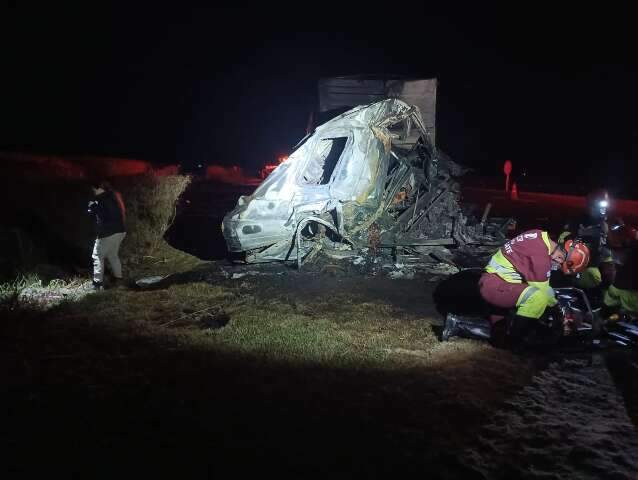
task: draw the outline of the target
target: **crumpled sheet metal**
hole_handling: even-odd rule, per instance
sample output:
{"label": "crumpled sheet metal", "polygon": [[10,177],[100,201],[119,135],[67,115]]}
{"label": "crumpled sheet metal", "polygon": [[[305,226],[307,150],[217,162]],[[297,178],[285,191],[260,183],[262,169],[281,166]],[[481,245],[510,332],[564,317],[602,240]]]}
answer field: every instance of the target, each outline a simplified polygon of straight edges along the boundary
{"label": "crumpled sheet metal", "polygon": [[[222,228],[229,250],[233,252],[245,252],[246,262],[256,262],[297,259],[299,264],[305,255],[317,249],[317,241],[329,235],[331,241],[342,241],[355,247],[366,247],[368,227],[377,221],[391,229],[399,215],[392,197],[399,188],[407,189],[403,197],[418,204],[416,195],[430,193],[434,196],[438,181],[445,181],[461,170],[459,166],[439,153],[432,145],[418,108],[397,99],[387,99],[376,103],[357,107],[319,126],[312,135],[303,140],[285,162],[279,165],[250,196],[240,198],[236,207],[224,217]],[[391,238],[396,239],[402,232],[394,232]],[[308,221],[311,217],[322,221]]]}

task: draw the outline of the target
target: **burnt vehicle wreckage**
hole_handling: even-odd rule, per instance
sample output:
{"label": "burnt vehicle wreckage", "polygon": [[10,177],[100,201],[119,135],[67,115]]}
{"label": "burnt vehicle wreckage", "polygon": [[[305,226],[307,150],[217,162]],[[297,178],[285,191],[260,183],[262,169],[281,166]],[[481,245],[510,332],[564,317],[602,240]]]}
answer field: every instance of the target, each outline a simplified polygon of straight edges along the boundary
{"label": "burnt vehicle wreckage", "polygon": [[[241,196],[236,207],[224,217],[222,228],[229,251],[243,253],[245,262],[296,261],[298,266],[315,258],[319,251],[338,256],[367,249],[372,253],[389,252],[406,261],[453,263],[452,251],[480,252],[482,247],[491,250],[502,244],[512,219],[487,217],[487,208],[480,219],[460,203],[460,187],[456,179],[467,171],[436,148],[433,139],[433,108],[426,114],[427,126],[419,105],[408,103],[402,99],[426,99],[432,105],[436,84],[435,79],[411,82],[385,82],[400,87],[394,99],[384,92],[381,100],[355,107],[319,126],[299,143],[286,161],[279,165],[250,196]],[[328,88],[328,96],[357,80],[337,79]],[[367,99],[377,100],[378,96],[362,95]]]}
{"label": "burnt vehicle wreckage", "polygon": [[[366,83],[359,78],[339,78],[320,83],[321,110],[329,110],[367,100],[374,101],[355,106],[317,127],[298,144],[288,158],[275,169],[250,196],[240,196],[237,206],[224,217],[222,228],[229,251],[242,254],[246,263],[293,261],[300,267],[321,252],[334,259],[356,258],[360,251],[372,256],[391,253],[395,264],[411,264],[430,273],[443,273],[449,278],[437,286],[435,302],[442,316],[458,325],[458,336],[490,340],[495,333],[489,321],[489,307],[478,295],[478,278],[489,258],[506,240],[515,223],[514,219],[489,217],[490,204],[477,216],[475,206],[461,204],[460,185],[457,179],[468,171],[434,146],[436,80],[392,81]],[[568,285],[556,289],[559,305],[539,322],[550,345],[565,342],[587,347],[616,346],[638,347],[638,329],[634,318],[626,317],[621,321],[604,324],[599,306],[591,305],[586,292]],[[441,272],[437,265],[451,265],[451,269]]]}

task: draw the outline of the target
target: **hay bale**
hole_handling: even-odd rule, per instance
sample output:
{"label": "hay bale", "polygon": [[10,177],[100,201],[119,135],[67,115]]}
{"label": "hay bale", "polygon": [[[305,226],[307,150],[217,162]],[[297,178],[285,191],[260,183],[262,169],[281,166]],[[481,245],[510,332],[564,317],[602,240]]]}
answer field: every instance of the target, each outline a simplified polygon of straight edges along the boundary
{"label": "hay bale", "polygon": [[[0,175],[0,216],[7,227],[16,227],[22,229],[35,241],[39,241],[47,251],[45,258],[38,259],[39,263],[62,263],[88,266],[95,235],[94,225],[85,208],[92,195],[88,181],[83,179],[73,179],[42,175],[23,177],[15,175]],[[138,265],[145,256],[151,256],[159,249],[166,250],[164,235],[174,220],[177,200],[191,181],[190,177],[182,175],[157,175],[151,170],[143,174],[108,178],[116,189],[122,193],[127,211],[127,224],[128,234],[122,246],[121,256],[124,264],[130,266]]]}
{"label": "hay bale", "polygon": [[133,265],[140,263],[145,256],[153,256],[164,241],[164,235],[175,219],[177,201],[192,179],[183,175],[177,175],[159,176],[151,173],[140,176],[119,178],[113,181],[115,188],[121,192],[126,208],[126,214],[127,236],[122,245],[122,257],[126,264]]}

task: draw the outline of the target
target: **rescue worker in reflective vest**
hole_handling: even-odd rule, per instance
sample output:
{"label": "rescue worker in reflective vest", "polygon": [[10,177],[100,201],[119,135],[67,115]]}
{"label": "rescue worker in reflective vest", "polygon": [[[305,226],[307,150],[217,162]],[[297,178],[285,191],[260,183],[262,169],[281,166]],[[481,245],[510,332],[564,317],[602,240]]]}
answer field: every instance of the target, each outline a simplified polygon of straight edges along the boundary
{"label": "rescue worker in reflective vest", "polygon": [[608,218],[608,212],[611,205],[611,200],[607,190],[599,189],[589,193],[586,198],[587,211],[578,218],[571,220],[563,227],[563,231],[559,237],[559,243],[569,239],[580,240],[588,246],[591,255],[589,267],[574,281],[574,285],[587,291],[589,299],[596,305],[601,304],[606,290],[614,283],[616,275],[616,267],[613,255],[608,242],[610,230]]}
{"label": "rescue worker in reflective vest", "polygon": [[549,282],[551,271],[561,269],[565,274],[572,275],[583,271],[587,266],[590,256],[589,249],[581,242],[569,240],[564,243],[558,243],[550,239],[547,232],[535,229],[523,233],[508,241],[493,255],[479,281],[480,295],[490,304],[503,309],[516,309],[509,317],[507,333],[512,344],[520,343],[534,325],[534,321],[542,317],[547,307],[555,306],[557,301]]}
{"label": "rescue worker in reflective vest", "polygon": [[626,313],[633,317],[638,316],[638,228],[620,223],[610,227],[608,237],[608,245],[613,251],[615,268],[614,282],[604,291],[603,304],[603,317],[609,320],[620,318],[617,313]]}

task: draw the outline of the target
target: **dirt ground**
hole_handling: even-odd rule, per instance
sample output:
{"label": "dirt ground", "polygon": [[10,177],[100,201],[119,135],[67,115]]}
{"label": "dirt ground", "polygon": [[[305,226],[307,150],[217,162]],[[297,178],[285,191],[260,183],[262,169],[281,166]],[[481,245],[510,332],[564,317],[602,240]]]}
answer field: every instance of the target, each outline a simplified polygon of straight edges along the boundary
{"label": "dirt ground", "polygon": [[[89,316],[28,319],[2,335],[17,342],[4,349],[2,367],[3,391],[2,448],[11,460],[5,464],[12,478],[57,470],[79,475],[113,476],[120,473],[197,475],[227,472],[284,476],[378,477],[392,475],[425,475],[429,478],[634,479],[638,471],[638,434],[627,413],[631,396],[618,387],[632,383],[630,378],[618,383],[618,369],[610,369],[605,358],[584,354],[538,358],[516,356],[477,341],[435,342],[425,350],[393,349],[392,354],[415,360],[400,368],[356,367],[289,361],[197,348],[174,337],[173,341],[150,342],[143,336],[122,336],[110,322],[100,324]],[[324,300],[336,297],[343,302],[345,292],[354,302],[388,305],[396,328],[404,321],[419,319],[436,334],[442,325],[433,296],[439,282],[429,274],[403,281],[380,274],[361,275],[346,268],[328,268],[331,264],[309,266],[301,271],[281,264],[237,266],[224,262],[211,262],[185,273],[168,277],[161,289],[204,282],[219,287],[251,292],[260,306],[298,305],[305,322],[325,314],[338,318],[346,306]]]}
{"label": "dirt ground", "polygon": [[[431,464],[433,478],[478,478],[501,479],[517,478],[532,479],[632,479],[638,477],[638,431],[630,417],[636,418],[636,389],[630,386],[635,382],[626,376],[638,373],[636,369],[626,370],[631,352],[579,352],[569,354],[557,352],[549,356],[531,358],[533,376],[525,385],[490,414],[491,419],[481,425],[478,431],[461,429],[472,436],[450,442],[429,439],[438,452]],[[442,284],[429,274],[412,280],[395,280],[385,276],[349,275],[341,270],[333,277],[321,273],[326,266],[312,267],[318,274],[292,272],[267,278],[259,288],[263,301],[283,293],[290,301],[307,299],[334,291],[348,291],[369,300],[382,298],[398,309],[427,318],[437,333],[442,318],[437,309],[436,289]],[[457,411],[446,412],[469,424],[473,423],[456,403]],[[460,302],[472,296],[458,284],[455,290]],[[505,369],[512,359],[501,358],[500,366]],[[471,361],[482,362],[482,354],[475,352]],[[451,428],[455,422],[449,416],[446,420]],[[480,369],[480,373],[490,375],[489,371]],[[459,346],[468,341],[456,340]],[[437,408],[437,402],[432,402],[431,407]]]}
{"label": "dirt ground", "polygon": [[[72,476],[106,477],[140,475],[214,476],[223,474],[310,478],[369,478],[415,476],[436,479],[638,479],[636,416],[635,357],[584,352],[546,356],[519,356],[481,342],[460,339],[445,344],[438,341],[442,320],[437,303],[442,298],[467,308],[475,298],[472,288],[460,283],[440,297],[446,274],[422,273],[392,279],[385,267],[392,261],[381,258],[358,264],[325,260],[301,268],[281,264],[236,265],[220,258],[169,276],[148,292],[129,289],[109,297],[112,302],[147,302],[136,306],[140,318],[126,326],[128,319],[100,318],[99,310],[113,305],[86,301],[70,311],[15,319],[0,324],[0,447],[6,459],[2,468],[8,479],[60,472]],[[253,299],[256,312],[285,312],[293,320],[280,320],[306,328],[329,317],[329,334],[337,333],[357,305],[371,305],[369,338],[403,330],[426,337],[422,347],[385,349],[387,364],[308,361],[303,349],[291,358],[211,348],[203,335],[194,340],[184,328],[158,328],[153,316],[163,321],[160,304],[175,288],[190,289],[196,286]],[[179,218],[168,238],[179,238],[204,258],[216,258],[220,250],[219,210],[215,215],[202,210]],[[349,345],[355,352],[368,344]],[[231,311],[229,325],[239,322]],[[193,199],[194,209],[206,202]],[[161,274],[171,272],[168,263]]]}
{"label": "dirt ground", "polygon": [[[429,471],[433,478],[606,478],[631,479],[638,473],[638,433],[636,429],[636,390],[634,383],[636,356],[631,351],[619,350],[598,352],[576,351],[518,357],[478,341],[458,339],[450,343],[438,343],[430,353],[435,371],[417,376],[420,385],[415,392],[421,419],[409,426],[410,412],[397,412],[407,430],[414,433],[426,423],[428,427],[418,433],[429,452],[417,460],[405,449],[411,463],[402,466],[409,472]],[[475,292],[464,277],[453,278],[423,273],[410,280],[394,279],[382,273],[374,274],[377,264],[368,264],[374,273],[362,274],[346,264],[320,261],[304,267],[303,272],[281,264],[244,266],[216,264],[228,282],[252,281],[254,294],[263,304],[279,299],[289,304],[302,303],[344,292],[363,302],[380,302],[391,305],[394,311],[423,319],[438,336],[443,322],[441,299],[447,300],[452,293],[460,307],[466,308],[476,301]],[[332,308],[338,316],[342,306],[323,302],[322,308]],[[387,451],[393,458],[387,461],[396,468],[397,452],[391,448]],[[357,447],[352,450],[353,461],[359,455]],[[488,382],[475,378],[485,375],[491,377]],[[465,388],[459,388],[459,378],[466,382]]]}
{"label": "dirt ground", "polygon": [[[484,349],[474,350],[476,343],[462,340],[449,344],[440,344],[441,361],[438,365],[442,377],[427,375],[418,378],[427,394],[416,395],[417,408],[428,410],[429,427],[407,427],[413,433],[422,428],[415,441],[425,447],[419,460],[401,461],[400,447],[386,449],[388,454],[376,459],[378,452],[370,457],[371,465],[361,471],[380,473],[387,470],[379,465],[392,465],[396,472],[428,473],[428,478],[500,478],[559,479],[604,478],[627,479],[638,478],[636,431],[637,390],[633,385],[638,363],[628,352],[598,354],[580,353],[528,359],[514,358],[483,344]],[[392,279],[379,268],[369,264],[367,272],[358,271],[351,266],[329,261],[305,267],[303,272],[278,265],[230,267],[221,262],[217,264],[229,281],[253,283],[255,294],[264,304],[277,298],[292,304],[347,291],[363,301],[383,300],[397,310],[423,318],[438,335],[442,321],[440,300],[452,301],[461,309],[472,306],[476,299],[472,286],[466,283],[448,285],[445,276],[423,275],[410,279]],[[556,202],[548,207],[540,201],[496,202],[495,213],[517,216],[519,228],[542,227],[555,231],[567,217],[575,215],[579,210]],[[452,378],[473,364],[474,376],[497,375],[514,367],[521,375],[499,377],[499,381],[479,383],[466,391],[458,390]],[[209,239],[218,237],[215,227],[221,217],[212,219]],[[483,205],[489,199],[475,193],[469,199]],[[350,451],[353,466],[361,456],[359,448]],[[185,215],[175,231],[187,229],[188,220]],[[490,395],[487,390],[501,387],[501,391]],[[464,355],[458,355],[468,345],[472,345]],[[206,251],[206,245],[200,245],[200,252]]]}

